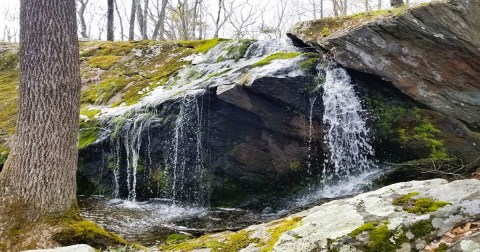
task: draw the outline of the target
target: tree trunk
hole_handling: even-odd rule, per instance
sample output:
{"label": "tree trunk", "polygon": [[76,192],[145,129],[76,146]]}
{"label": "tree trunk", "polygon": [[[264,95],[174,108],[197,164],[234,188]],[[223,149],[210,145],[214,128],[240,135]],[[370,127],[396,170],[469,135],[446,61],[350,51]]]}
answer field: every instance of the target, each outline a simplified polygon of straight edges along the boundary
{"label": "tree trunk", "polygon": [[15,134],[11,151],[4,168],[0,175],[0,197],[17,197],[17,203],[25,204],[30,220],[49,215],[64,214],[75,206],[76,190],[77,146],[80,88],[79,54],[76,17],[75,0],[42,0],[22,0],[20,10],[20,73],[19,104]]}
{"label": "tree trunk", "polygon": [[390,0],[391,7],[397,8],[403,6],[404,4],[403,0]]}
{"label": "tree trunk", "polygon": [[86,24],[84,16],[87,4],[88,4],[89,0],[84,0],[86,1],[79,0],[80,6],[78,12],[79,19],[80,23],[80,33],[83,39],[84,38],[88,38]]}
{"label": "tree trunk", "polygon": [[152,38],[154,40],[156,40],[158,36],[159,40],[164,40],[165,38],[165,26],[166,10],[168,2],[168,0],[162,0],[161,10],[160,11],[158,15],[158,19],[156,24],[154,30]]}
{"label": "tree trunk", "polygon": [[136,39],[134,38],[135,34],[134,35],[135,26],[135,22],[137,3],[138,0],[132,0],[131,9],[130,19],[129,24],[129,40],[132,40]]}
{"label": "tree trunk", "polygon": [[116,1],[117,0],[114,0],[114,4],[118,19],[120,24],[119,23],[120,27],[120,40],[122,40],[123,41],[125,37],[123,23],[122,17],[118,7],[118,5]]}
{"label": "tree trunk", "polygon": [[109,41],[113,41],[114,39],[114,0],[107,0],[107,6],[108,4],[107,13],[107,40]]}
{"label": "tree trunk", "polygon": [[224,0],[219,0],[218,2],[219,8],[217,14],[217,16],[215,20],[215,27],[214,38],[218,38],[219,37],[220,23],[221,14],[222,8],[222,1]]}

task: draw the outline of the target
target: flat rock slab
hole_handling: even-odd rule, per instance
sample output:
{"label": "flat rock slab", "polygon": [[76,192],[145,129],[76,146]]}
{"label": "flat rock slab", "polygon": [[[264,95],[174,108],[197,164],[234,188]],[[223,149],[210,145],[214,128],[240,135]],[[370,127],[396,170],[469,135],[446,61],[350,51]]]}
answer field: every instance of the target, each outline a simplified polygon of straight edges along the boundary
{"label": "flat rock slab", "polygon": [[28,252],[95,252],[96,250],[92,247],[88,245],[84,244],[78,244],[80,245],[76,245],[65,247],[61,247],[50,249],[31,250],[25,251]]}

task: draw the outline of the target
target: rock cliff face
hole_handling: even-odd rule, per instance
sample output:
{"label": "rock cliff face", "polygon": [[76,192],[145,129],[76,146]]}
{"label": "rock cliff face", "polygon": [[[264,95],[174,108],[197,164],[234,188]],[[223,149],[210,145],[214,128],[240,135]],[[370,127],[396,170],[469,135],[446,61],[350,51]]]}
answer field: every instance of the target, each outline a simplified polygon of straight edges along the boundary
{"label": "rock cliff face", "polygon": [[449,251],[477,251],[480,247],[478,236],[480,229],[480,181],[474,179],[457,181],[449,183],[445,180],[437,179],[425,181],[414,181],[390,185],[379,190],[361,194],[355,197],[333,201],[273,222],[251,226],[236,233],[229,232],[206,236],[179,244],[161,247],[165,251],[188,251],[198,249],[205,251],[216,251],[220,248],[227,251],[329,251],[447,251],[448,247],[454,249]]}
{"label": "rock cliff face", "polygon": [[464,122],[470,127],[476,129],[480,127],[480,60],[480,0],[452,0],[436,2],[411,9],[397,9],[357,15],[344,18],[313,21],[297,24],[290,32],[291,36],[331,53],[340,64],[347,68],[374,74],[392,82],[394,86],[415,100],[431,109],[441,112]]}

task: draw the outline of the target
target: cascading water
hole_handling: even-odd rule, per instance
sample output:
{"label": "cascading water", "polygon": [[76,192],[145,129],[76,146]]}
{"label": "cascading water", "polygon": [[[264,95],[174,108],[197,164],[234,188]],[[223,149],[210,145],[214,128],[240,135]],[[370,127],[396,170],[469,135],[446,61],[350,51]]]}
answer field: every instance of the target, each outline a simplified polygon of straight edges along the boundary
{"label": "cascading water", "polygon": [[181,99],[180,110],[175,125],[175,131],[173,141],[174,150],[172,160],[173,160],[171,174],[172,179],[171,186],[172,200],[192,203],[195,205],[204,205],[208,202],[207,189],[204,182],[205,174],[205,168],[203,162],[203,104],[201,95],[205,91],[201,91],[196,93],[184,95]]}
{"label": "cascading water", "polygon": [[323,94],[322,98],[324,107],[323,122],[325,128],[324,139],[328,152],[328,158],[324,164],[323,177],[325,183],[329,183],[341,181],[368,171],[375,167],[375,163],[368,159],[374,155],[374,151],[369,141],[369,130],[366,125],[366,121],[364,117],[364,113],[360,99],[356,94],[348,74],[344,69],[331,65],[326,69],[325,82],[323,86]]}

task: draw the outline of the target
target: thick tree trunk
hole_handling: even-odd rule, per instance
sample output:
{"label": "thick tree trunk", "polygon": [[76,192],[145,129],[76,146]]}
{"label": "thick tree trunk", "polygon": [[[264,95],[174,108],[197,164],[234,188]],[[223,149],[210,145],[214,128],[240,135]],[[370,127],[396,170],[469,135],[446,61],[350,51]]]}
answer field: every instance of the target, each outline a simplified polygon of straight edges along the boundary
{"label": "thick tree trunk", "polygon": [[107,0],[107,6],[108,4],[107,13],[107,40],[109,41],[113,41],[114,39],[114,0]]}
{"label": "thick tree trunk", "polygon": [[131,9],[130,19],[129,24],[129,40],[134,40],[135,38],[134,39],[135,22],[137,3],[138,0],[132,0]]}
{"label": "thick tree trunk", "polygon": [[32,220],[46,215],[62,214],[75,206],[76,190],[77,144],[80,89],[79,54],[76,17],[75,0],[44,0],[40,2],[36,0],[22,0],[20,11],[20,73],[19,104],[15,134],[11,153],[0,176],[0,197],[17,197],[17,203],[24,204]]}

